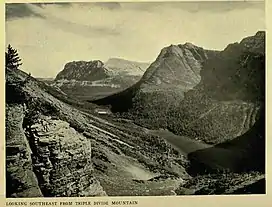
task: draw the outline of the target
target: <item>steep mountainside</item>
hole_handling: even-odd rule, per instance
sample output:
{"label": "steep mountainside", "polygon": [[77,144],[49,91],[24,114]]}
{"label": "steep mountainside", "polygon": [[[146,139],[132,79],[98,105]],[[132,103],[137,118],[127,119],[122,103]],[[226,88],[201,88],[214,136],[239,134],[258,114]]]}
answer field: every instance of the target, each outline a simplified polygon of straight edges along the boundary
{"label": "steep mountainside", "polygon": [[202,79],[199,85],[187,93],[184,100],[179,106],[177,110],[181,111],[181,117],[180,126],[175,130],[193,137],[199,137],[207,142],[218,143],[242,135],[250,129],[261,115],[261,109],[264,113],[265,95],[265,36],[264,32],[258,32],[255,36],[249,37],[243,40],[238,44],[229,45],[225,50],[219,53],[216,57],[209,60],[205,63],[201,73]]}
{"label": "steep mountainside", "polygon": [[144,92],[153,91],[169,90],[170,91],[174,89],[178,91],[185,92],[192,88],[199,83],[200,79],[200,72],[202,68],[202,65],[207,59],[212,57],[218,53],[215,51],[204,50],[204,49],[196,46],[189,43],[185,43],[184,45],[172,45],[163,49],[156,60],[151,65],[144,74],[143,78],[141,80],[141,85],[140,89]]}
{"label": "steep mountainside", "polygon": [[98,180],[94,178],[94,170],[91,164],[91,142],[75,130],[83,127],[83,123],[87,123],[87,119],[75,109],[70,107],[44,91],[41,87],[43,84],[32,78],[27,81],[27,75],[20,70],[12,71],[7,68],[6,75],[6,175],[7,197],[25,197],[58,196],[100,196],[105,194]]}
{"label": "steep mountainside", "polygon": [[210,143],[218,143],[241,135],[251,128],[260,115],[260,109],[264,106],[265,82],[265,32],[259,32],[255,35],[244,39],[239,43],[230,44],[224,51],[218,52],[205,50],[189,44],[168,47],[163,49],[155,62],[151,64],[141,80],[132,87],[120,93],[93,102],[99,104],[111,105],[113,111],[126,112],[128,116],[132,116],[139,123],[144,124],[150,127],[155,127],[167,128],[175,133],[188,136],[194,139],[200,139]]}

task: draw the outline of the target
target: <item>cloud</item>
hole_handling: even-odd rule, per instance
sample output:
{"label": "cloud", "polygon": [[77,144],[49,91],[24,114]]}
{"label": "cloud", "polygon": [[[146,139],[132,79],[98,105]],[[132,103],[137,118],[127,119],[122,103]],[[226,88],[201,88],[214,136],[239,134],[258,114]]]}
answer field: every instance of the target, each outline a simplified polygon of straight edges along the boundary
{"label": "cloud", "polygon": [[36,13],[29,8],[27,4],[19,3],[15,3],[11,4],[6,4],[6,20],[10,20],[18,18],[31,17],[37,17],[42,18],[42,16],[37,13]]}
{"label": "cloud", "polygon": [[[39,14],[45,18],[51,25],[51,26],[64,31],[74,33],[76,34],[90,37],[100,35],[105,35],[103,36],[112,35],[119,35],[118,29],[116,26],[112,27],[109,25],[104,25],[99,23],[95,25],[92,21],[98,16],[89,15],[94,11],[95,15],[99,12],[101,12],[101,8],[97,3],[93,4],[93,8],[89,7],[86,7],[86,4],[80,3],[73,6],[70,3],[68,9],[67,6],[60,8],[58,6],[62,4],[49,4],[44,8],[39,8],[31,5],[31,10]],[[81,14],[86,14],[86,16]],[[54,5],[58,5],[57,7]],[[71,17],[71,13],[73,16]]]}
{"label": "cloud", "polygon": [[246,4],[213,3],[218,6],[212,7],[207,3],[196,3],[110,3],[88,3],[62,4],[47,4],[43,5],[27,4],[28,12],[37,14],[43,18],[31,15],[26,15],[22,18],[17,18],[6,22],[6,41],[17,48],[23,60],[22,69],[30,72],[35,76],[53,77],[61,70],[67,61],[99,59],[105,61],[111,57],[117,57],[144,62],[154,60],[162,48],[171,44],[190,42],[208,49],[224,49],[227,44],[239,41],[246,36],[253,35],[259,30],[264,30],[264,3]]}

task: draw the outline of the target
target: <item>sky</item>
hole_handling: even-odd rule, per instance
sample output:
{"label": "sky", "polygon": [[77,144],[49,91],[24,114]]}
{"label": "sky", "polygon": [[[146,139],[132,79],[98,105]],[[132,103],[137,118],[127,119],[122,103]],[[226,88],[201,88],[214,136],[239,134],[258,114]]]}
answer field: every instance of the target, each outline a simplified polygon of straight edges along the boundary
{"label": "sky", "polygon": [[172,44],[182,44],[189,42],[207,49],[223,50],[228,44],[241,41],[245,37],[254,35],[257,31],[265,29],[265,7],[264,2],[193,2],[131,3],[104,3],[58,3],[36,4],[6,4],[6,45],[10,44],[17,49],[23,63],[21,69],[30,73],[35,77],[42,77],[46,78],[55,77],[57,73],[61,71],[67,62],[81,60],[99,60],[106,61],[110,58],[117,57],[140,62],[153,62],[159,54],[161,49]]}

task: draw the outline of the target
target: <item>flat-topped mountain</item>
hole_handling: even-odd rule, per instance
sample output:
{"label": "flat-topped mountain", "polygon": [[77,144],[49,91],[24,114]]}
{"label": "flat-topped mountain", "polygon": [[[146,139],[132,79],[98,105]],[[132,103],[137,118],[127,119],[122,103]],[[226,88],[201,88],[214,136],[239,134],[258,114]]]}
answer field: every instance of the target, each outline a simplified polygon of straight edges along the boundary
{"label": "flat-topped mountain", "polygon": [[63,70],[57,74],[56,79],[57,80],[63,79],[72,80],[87,81],[91,81],[103,79],[108,77],[107,73],[107,69],[104,67],[104,63],[102,61],[98,60],[93,60],[95,61],[76,61],[70,62],[66,64],[65,65]]}
{"label": "flat-topped mountain", "polygon": [[124,75],[133,76],[139,76],[141,77],[150,64],[148,63],[144,63],[133,61],[131,61],[119,58],[111,58],[104,63],[100,60],[88,61],[75,61],[65,64],[64,69],[56,75],[56,80],[66,79],[66,80],[89,81],[101,80],[111,76],[126,76]]}

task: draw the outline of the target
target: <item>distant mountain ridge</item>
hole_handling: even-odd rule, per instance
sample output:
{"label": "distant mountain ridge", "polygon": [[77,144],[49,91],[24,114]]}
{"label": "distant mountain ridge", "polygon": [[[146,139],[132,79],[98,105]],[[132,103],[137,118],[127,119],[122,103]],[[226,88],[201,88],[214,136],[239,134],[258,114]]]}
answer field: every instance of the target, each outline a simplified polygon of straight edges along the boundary
{"label": "distant mountain ridge", "polygon": [[127,75],[142,76],[143,74],[150,64],[148,63],[132,61],[127,60],[119,58],[110,58],[105,62],[105,66],[108,70],[108,73],[112,75]]}
{"label": "distant mountain ridge", "polygon": [[119,58],[111,58],[104,63],[100,60],[88,61],[75,61],[65,64],[64,69],[58,73],[54,81],[49,82],[45,80],[50,86],[56,87],[63,92],[71,96],[74,96],[82,100],[91,99],[95,99],[109,95],[120,91],[125,89],[129,87],[138,81],[142,76],[144,72],[149,65],[149,63],[145,63],[127,60]]}
{"label": "distant mountain ridge", "polygon": [[99,60],[89,61],[74,61],[66,63],[63,70],[58,73],[55,79],[56,80],[66,79],[67,80],[88,81],[92,81],[101,80],[110,77],[118,75],[119,76],[129,75],[134,76],[142,76],[145,71],[149,65],[149,63],[144,63],[133,61],[131,61],[119,58],[111,58],[105,63]]}

